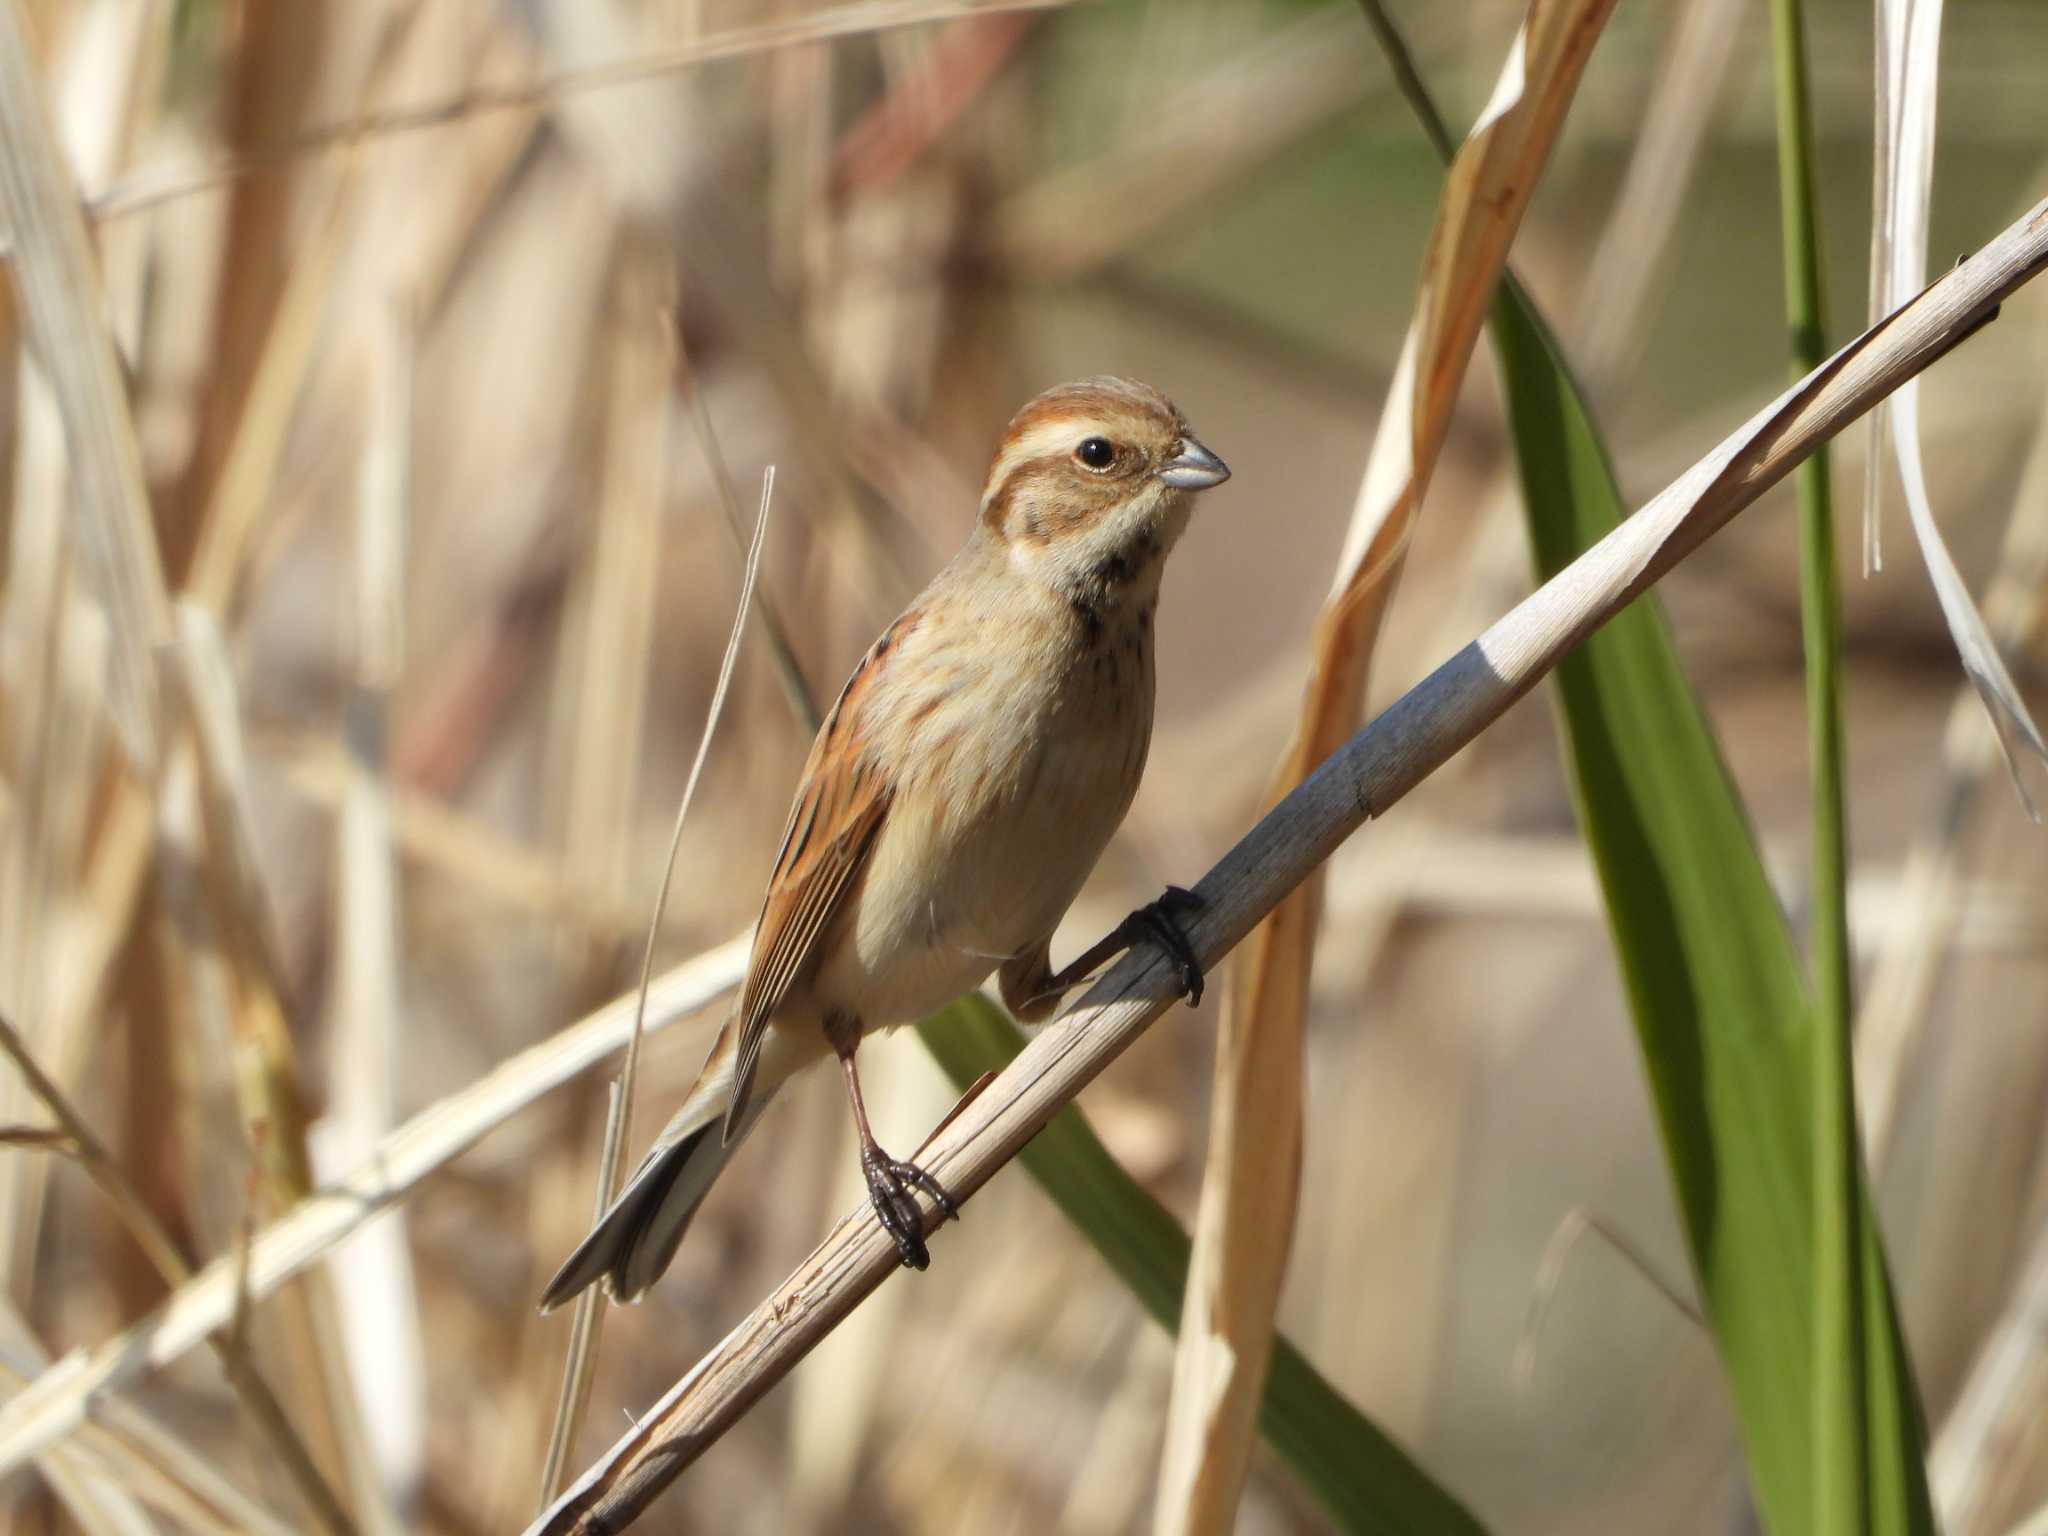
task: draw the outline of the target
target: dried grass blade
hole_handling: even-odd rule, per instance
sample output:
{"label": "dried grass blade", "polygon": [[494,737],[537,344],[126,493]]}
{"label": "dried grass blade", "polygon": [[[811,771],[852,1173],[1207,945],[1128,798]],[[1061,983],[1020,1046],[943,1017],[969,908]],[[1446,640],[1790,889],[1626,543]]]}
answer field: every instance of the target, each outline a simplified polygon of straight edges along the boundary
{"label": "dried grass blade", "polygon": [[145,780],[154,772],[160,731],[156,651],[169,632],[168,606],[140,458],[94,255],[76,193],[40,88],[24,9],[12,2],[0,5],[0,230],[12,237],[15,278],[28,336],[63,419],[74,505],[71,526],[83,569],[106,609],[112,630],[110,712],[132,765]]}
{"label": "dried grass blade", "polygon": [[[1942,0],[1877,0],[1877,151],[1874,166],[1871,320],[1873,324],[1924,286],[1933,176]],[[1887,436],[1906,499],[1910,523],[1962,663],[1995,728],[2017,791],[2029,815],[2038,822],[2042,815],[2028,787],[2023,759],[2028,753],[2048,771],[2048,748],[1956,567],[1932,511],[1921,453],[1917,381],[1909,381],[1873,418],[1866,474],[1865,571],[1882,568],[1878,526],[1883,478],[1883,449]]]}
{"label": "dried grass blade", "polygon": [[[541,1507],[545,1507],[559,1495],[568,1453],[587,1409],[603,1312],[600,1288],[592,1287],[579,1296],[574,1313],[559,1395],[545,1455],[541,1485]],[[624,1132],[622,1080],[614,1080],[609,1086],[592,1221],[600,1220],[615,1196]]]}
{"label": "dried grass blade", "polygon": [[[746,557],[741,589],[711,702],[676,813],[663,873],[647,933],[631,1031],[618,1084],[617,1110],[609,1116],[601,1158],[597,1207],[600,1215],[617,1195],[623,1148],[630,1130],[631,1108],[648,1003],[655,950],[671,888],[684,827],[728,695],[746,625],[768,527],[775,477],[773,465],[764,472],[758,514]],[[579,1429],[601,1331],[602,1308],[608,1304],[602,1287],[590,1287],[580,1296],[575,1312],[563,1385],[547,1455],[542,1498],[543,1507],[556,1497],[568,1447]]]}
{"label": "dried grass blade", "polygon": [[[1929,824],[1908,856],[1900,880],[1899,910],[1866,989],[1858,1017],[1856,1077],[1869,1165],[1878,1176],[1887,1168],[1903,1090],[1932,1012],[1928,1005],[1948,947],[1954,942],[1966,908],[1960,831],[1970,805],[1982,791],[1994,757],[1993,740],[1980,731],[1975,690],[1966,682],[1956,692],[1943,733],[1942,782],[1930,801]],[[2027,646],[2048,618],[2048,520],[2029,513],[2048,504],[2048,414],[2043,414],[2013,500],[2013,507],[1984,606],[1996,640],[2018,653]]]}
{"label": "dried grass blade", "polygon": [[[1613,0],[1534,0],[1487,107],[1451,164],[1424,264],[1416,309],[1366,470],[1333,590],[1316,625],[1313,669],[1296,734],[1267,799],[1274,804],[1357,728],[1378,629],[1513,236]],[[1279,906],[1233,974],[1218,1043],[1209,1144],[1163,1452],[1154,1530],[1162,1533],[1226,1531],[1232,1526],[1255,1435],[1256,1414],[1293,1227],[1301,1157],[1302,1037],[1321,896],[1319,872]]]}

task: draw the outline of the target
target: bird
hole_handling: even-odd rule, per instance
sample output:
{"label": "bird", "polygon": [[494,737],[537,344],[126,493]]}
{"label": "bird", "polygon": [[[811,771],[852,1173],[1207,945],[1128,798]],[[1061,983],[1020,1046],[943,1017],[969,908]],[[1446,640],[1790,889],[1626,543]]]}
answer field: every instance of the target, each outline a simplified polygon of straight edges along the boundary
{"label": "bird", "polygon": [[599,1280],[617,1301],[637,1301],[669,1265],[697,1206],[783,1082],[830,1053],[840,1060],[871,1205],[907,1268],[929,1264],[920,1191],[943,1219],[959,1209],[935,1177],[879,1147],[863,1104],[855,1053],[864,1034],[914,1021],[996,975],[1004,1003],[1025,1023],[1047,1018],[1067,991],[1121,951],[1148,941],[1165,952],[1189,1003],[1199,1002],[1203,976],[1179,919],[1201,902],[1174,886],[1064,968],[1051,968],[1051,936],[1131,806],[1147,759],[1154,708],[1154,625],[1164,562],[1188,525],[1194,496],[1230,475],[1164,394],[1136,380],[1098,376],[1046,390],[1019,409],[996,446],[967,543],[866,651],[816,733],[767,886],[737,1007],[724,1022],[695,1085],[618,1196],[546,1287],[541,1308],[551,1311]]}

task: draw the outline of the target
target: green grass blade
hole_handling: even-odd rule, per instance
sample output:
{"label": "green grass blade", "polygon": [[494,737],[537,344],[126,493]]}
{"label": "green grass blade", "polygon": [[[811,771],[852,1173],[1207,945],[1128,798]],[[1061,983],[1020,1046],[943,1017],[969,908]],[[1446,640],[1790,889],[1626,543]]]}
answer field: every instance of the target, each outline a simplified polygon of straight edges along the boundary
{"label": "green grass blade", "polygon": [[[1579,812],[1599,872],[1705,1308],[1732,1387],[1761,1510],[1778,1536],[1811,1530],[1818,1491],[1813,1413],[1815,1332],[1813,1015],[1793,945],[1735,789],[1679,663],[1661,608],[1648,598],[1619,616],[1558,669],[1556,684]],[[1558,348],[1523,293],[1508,284],[1492,316],[1538,570],[1547,578],[1618,522],[1624,510],[1604,450]],[[1870,1326],[1863,1341],[1870,1531],[1931,1531],[1918,1406],[1874,1223],[1858,1221],[1856,1272]]]}
{"label": "green grass blade", "polygon": [[[1811,1076],[1814,1184],[1813,1532],[1854,1536],[1866,1528],[1868,1503],[1863,1364],[1865,1320],[1858,1267],[1860,1146],[1856,1130],[1853,1087],[1842,714],[1840,702],[1841,633],[1829,453],[1824,445],[1798,471],[1803,639],[1805,655],[1813,841],[1811,946],[1815,999]],[[1790,370],[1795,380],[1823,361],[1826,343],[1813,127],[1800,0],[1771,0],[1787,316],[1791,338]]]}
{"label": "green grass blade", "polygon": [[[1455,1497],[1427,1475],[1403,1450],[1330,1386],[1287,1339],[1275,1343],[1260,1412],[1260,1432],[1344,1531],[1386,1536],[1477,1536],[1484,1530]],[[1190,1239],[1180,1223],[1116,1163],[1077,1109],[1063,1109],[1019,1154],[1027,1170],[1102,1256],[1147,1312],[1168,1331],[1177,1330],[1190,1257]],[[1022,1047],[1022,1035],[998,1007],[973,993],[919,1025],[919,1033],[935,1059],[963,1090],[984,1072],[1000,1071]]]}
{"label": "green grass blade", "polygon": [[[1660,606],[1647,597],[1609,624],[1557,670],[1557,694],[1579,813],[1599,873],[1700,1290],[1736,1400],[1760,1508],[1777,1536],[1813,1530],[1829,1496],[1817,1459],[1841,1454],[1815,1434],[1815,1409],[1823,1407],[1840,1435],[1841,1384],[1861,1375],[1860,1427],[1848,1431],[1863,1446],[1861,1529],[1884,1533],[1933,1531],[1920,1411],[1879,1238],[1855,1157],[1853,1121],[1840,1119],[1848,1091],[1846,1040],[1828,1041],[1815,1023],[1794,950],[1735,789],[1678,661]],[[1551,332],[1511,275],[1494,304],[1493,329],[1538,572],[1547,578],[1617,524],[1625,510],[1591,415]],[[1442,149],[1450,136],[1379,0],[1360,3],[1426,136]],[[1859,1291],[1863,1326],[1855,1360],[1830,1359],[1834,1381],[1823,1398],[1813,1367],[1827,1328],[1830,1350],[1846,1349],[1844,1296]],[[1828,1262],[1854,1273],[1849,1286],[1823,1272]],[[1833,1316],[1816,1316],[1825,1286]],[[1830,1246],[1829,1261],[1816,1262],[1816,1240]],[[1811,340],[1820,342],[1816,298]]]}

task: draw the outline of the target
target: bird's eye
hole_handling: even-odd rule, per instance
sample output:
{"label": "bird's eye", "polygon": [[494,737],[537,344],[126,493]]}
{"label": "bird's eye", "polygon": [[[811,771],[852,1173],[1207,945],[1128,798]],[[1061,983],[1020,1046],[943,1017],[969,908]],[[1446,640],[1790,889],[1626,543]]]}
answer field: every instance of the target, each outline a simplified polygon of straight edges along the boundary
{"label": "bird's eye", "polygon": [[1115,462],[1117,455],[1116,447],[1107,437],[1092,436],[1083,440],[1074,450],[1074,457],[1085,466],[1098,471],[1107,469]]}

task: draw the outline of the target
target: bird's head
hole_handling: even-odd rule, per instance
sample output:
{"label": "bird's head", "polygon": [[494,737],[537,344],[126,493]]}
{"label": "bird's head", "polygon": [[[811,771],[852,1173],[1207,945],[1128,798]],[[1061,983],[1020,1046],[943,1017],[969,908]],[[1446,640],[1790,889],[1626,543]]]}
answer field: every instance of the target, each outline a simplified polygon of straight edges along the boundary
{"label": "bird's head", "polygon": [[982,533],[1004,545],[1012,564],[1067,590],[1130,579],[1166,553],[1184,528],[1193,493],[1219,484],[1230,475],[1226,465],[1198,441],[1175,406],[1151,386],[1128,379],[1100,377],[1055,387],[1031,400],[1014,416],[992,459],[981,505]]}

